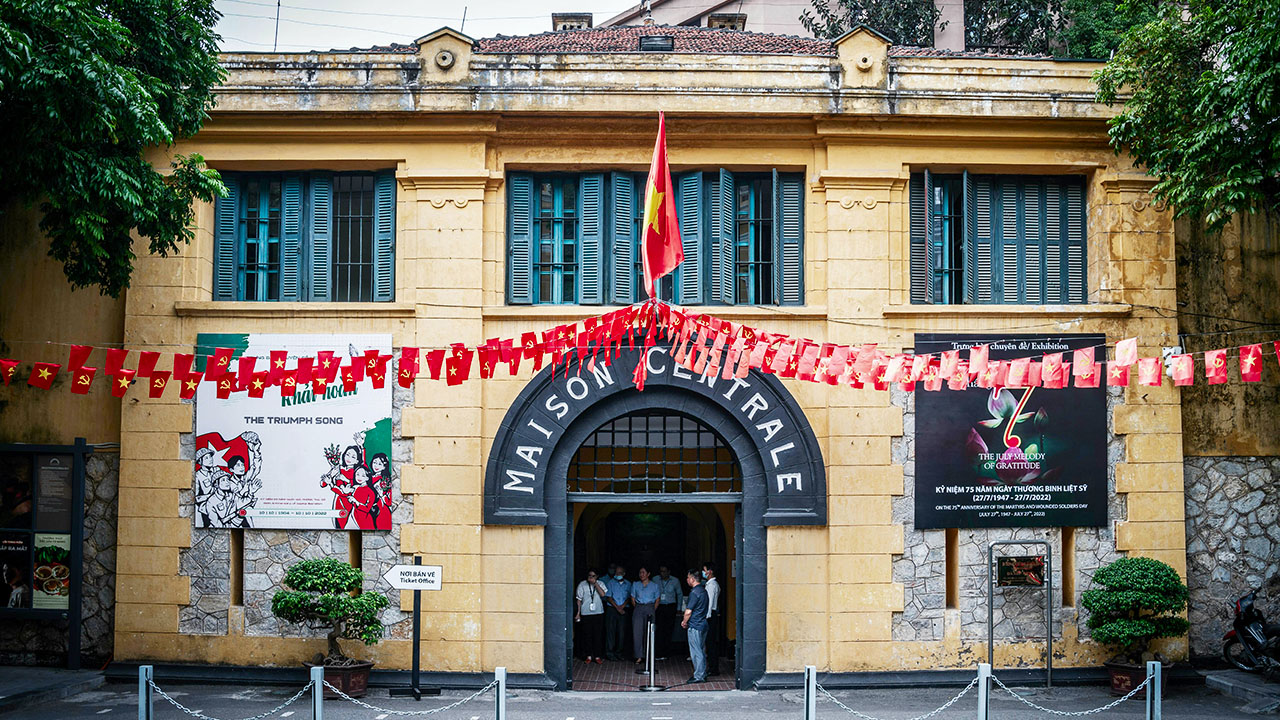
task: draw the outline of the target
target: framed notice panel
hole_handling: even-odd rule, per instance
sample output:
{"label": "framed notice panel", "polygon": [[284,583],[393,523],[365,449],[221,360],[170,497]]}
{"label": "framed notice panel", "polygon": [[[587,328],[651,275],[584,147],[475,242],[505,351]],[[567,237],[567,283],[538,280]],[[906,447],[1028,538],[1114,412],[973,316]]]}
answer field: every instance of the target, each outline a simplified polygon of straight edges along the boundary
{"label": "framed notice panel", "polygon": [[[919,529],[942,528],[1101,526],[1107,524],[1106,419],[1105,388],[1014,388],[925,391],[917,384],[916,400],[915,525]],[[1031,357],[1038,361],[1043,354],[1062,352],[1070,362],[1072,350],[1105,344],[1104,335],[1026,335],[916,334],[916,354],[931,354],[989,344],[991,361]]]}

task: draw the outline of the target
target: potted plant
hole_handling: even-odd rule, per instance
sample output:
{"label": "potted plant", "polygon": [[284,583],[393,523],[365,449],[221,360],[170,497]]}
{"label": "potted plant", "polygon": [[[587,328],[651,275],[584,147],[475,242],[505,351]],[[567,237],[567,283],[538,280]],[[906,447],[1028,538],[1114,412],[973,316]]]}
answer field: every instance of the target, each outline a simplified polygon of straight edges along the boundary
{"label": "potted plant", "polygon": [[[374,645],[383,635],[384,629],[378,613],[390,604],[387,597],[378,592],[360,592],[366,575],[362,571],[334,558],[302,560],[290,567],[283,580],[286,589],[277,591],[272,600],[272,613],[286,622],[304,624],[314,629],[327,630],[328,651],[326,655],[318,654],[308,666],[323,665],[325,681],[352,697],[364,696],[373,662],[356,660],[343,654],[339,642],[341,638],[362,640],[366,645]],[[325,696],[336,697],[327,687]]]}
{"label": "potted plant", "polygon": [[1095,641],[1119,648],[1118,654],[1104,665],[1109,669],[1113,694],[1124,695],[1140,684],[1146,676],[1145,662],[1152,660],[1166,662],[1160,654],[1150,652],[1149,645],[1152,639],[1183,636],[1189,628],[1188,620],[1178,615],[1186,608],[1189,590],[1175,570],[1164,562],[1142,557],[1129,557],[1119,559],[1097,570],[1092,577],[1092,587],[1081,595],[1082,605],[1091,613],[1087,624]]}

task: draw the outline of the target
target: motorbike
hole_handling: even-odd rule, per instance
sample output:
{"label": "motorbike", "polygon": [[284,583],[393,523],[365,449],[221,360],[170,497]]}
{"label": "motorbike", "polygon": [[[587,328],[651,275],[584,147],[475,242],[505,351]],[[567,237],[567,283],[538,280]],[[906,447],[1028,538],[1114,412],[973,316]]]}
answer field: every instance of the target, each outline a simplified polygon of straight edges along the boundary
{"label": "motorbike", "polygon": [[1227,663],[1243,671],[1263,674],[1270,680],[1280,676],[1280,624],[1269,624],[1255,603],[1257,591],[1253,590],[1236,601],[1233,628],[1224,635],[1223,658]]}

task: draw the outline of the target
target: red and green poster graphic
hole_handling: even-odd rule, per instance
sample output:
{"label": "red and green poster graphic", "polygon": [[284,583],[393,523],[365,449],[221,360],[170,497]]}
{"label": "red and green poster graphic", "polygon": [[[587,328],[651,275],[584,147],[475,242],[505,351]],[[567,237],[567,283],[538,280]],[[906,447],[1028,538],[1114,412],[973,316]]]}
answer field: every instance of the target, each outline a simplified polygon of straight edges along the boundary
{"label": "red and green poster graphic", "polygon": [[34,559],[32,593],[32,607],[38,609],[68,609],[71,584],[71,538],[69,534],[57,533],[34,533]]}
{"label": "red and green poster graphic", "polygon": [[[933,392],[917,389],[915,396],[915,528],[944,528],[1099,526],[1107,524],[1106,405],[1104,388],[980,388],[972,384],[965,390]],[[963,358],[970,347],[988,345],[991,361],[1027,358],[1039,363],[1044,356],[1104,345],[1104,335],[1007,335],[917,334],[915,351],[918,355],[960,350]]]}

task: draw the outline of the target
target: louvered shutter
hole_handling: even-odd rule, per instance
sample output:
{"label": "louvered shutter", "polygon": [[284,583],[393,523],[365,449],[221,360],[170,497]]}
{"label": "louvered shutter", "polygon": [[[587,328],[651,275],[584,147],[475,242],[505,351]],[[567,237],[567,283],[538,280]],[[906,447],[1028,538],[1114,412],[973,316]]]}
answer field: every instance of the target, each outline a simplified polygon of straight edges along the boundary
{"label": "louvered shutter", "polygon": [[605,299],[604,286],[605,260],[604,245],[605,221],[605,185],[603,173],[586,173],[581,176],[579,187],[579,206],[581,214],[580,251],[580,304],[602,304]]}
{"label": "louvered shutter", "polygon": [[923,173],[924,196],[925,266],[927,270],[924,277],[924,290],[928,303],[935,302],[940,253],[938,248],[939,234],[936,230],[935,205],[935,195],[932,173],[926,168]]}
{"label": "louvered shutter", "polygon": [[330,301],[332,297],[332,279],[333,228],[332,213],[333,187],[332,176],[327,174],[312,175],[310,194],[311,241],[310,245],[311,255],[311,284],[310,293],[312,301]]}
{"label": "louvered shutter", "polygon": [[1044,275],[1046,260],[1044,244],[1044,186],[1040,179],[1024,179],[1020,182],[1021,188],[1023,215],[1023,231],[1019,241],[1023,249],[1022,283],[1023,289],[1019,301],[1026,304],[1042,304],[1046,302]]}
{"label": "louvered shutter", "polygon": [[1020,259],[1020,239],[1022,235],[1019,189],[1017,182],[1010,178],[1001,178],[999,185],[1000,215],[999,253],[1000,269],[1000,301],[1007,304],[1015,304],[1019,302],[1021,295],[1020,279],[1022,275]]}
{"label": "louvered shutter", "polygon": [[374,187],[374,261],[373,302],[389,302],[395,299],[395,248],[396,182],[394,171],[382,171],[375,176]]}
{"label": "louvered shutter", "polygon": [[778,175],[775,171],[775,184],[778,201],[775,205],[775,215],[780,218],[780,231],[775,238],[775,245],[781,245],[781,262],[780,266],[781,292],[777,302],[782,305],[804,305],[803,213],[804,197],[803,175]]}
{"label": "louvered shutter", "polygon": [[1065,224],[1063,220],[1064,205],[1063,200],[1064,194],[1061,179],[1051,177],[1045,179],[1043,188],[1044,194],[1044,236],[1045,258],[1044,266],[1045,289],[1045,302],[1056,304],[1069,302],[1064,292],[1066,285],[1064,257],[1065,257]]}
{"label": "louvered shutter", "polygon": [[635,303],[635,263],[638,258],[639,239],[634,237],[635,233],[634,215],[636,191],[635,177],[629,173],[613,172],[610,176],[610,233],[612,240],[612,301],[622,305]]}
{"label": "louvered shutter", "polygon": [[1075,179],[1070,183],[1065,185],[1064,212],[1066,264],[1066,303],[1085,303],[1087,298],[1086,279],[1087,275],[1086,234],[1084,200],[1084,187],[1082,181]]}
{"label": "louvered shutter", "polygon": [[684,259],[680,266],[679,303],[685,305],[703,304],[702,272],[703,242],[705,234],[703,224],[704,213],[703,192],[704,179],[702,172],[692,172],[679,175],[675,182],[677,186],[677,211],[683,247]]}
{"label": "louvered shutter", "polygon": [[512,304],[533,304],[532,274],[532,235],[533,179],[531,175],[514,173],[508,176],[507,221],[508,269],[508,302]]}
{"label": "louvered shutter", "polygon": [[736,217],[734,175],[729,171],[721,169],[716,179],[712,181],[709,206],[711,239],[710,244],[711,266],[709,294],[711,302],[730,304],[735,303],[735,234],[734,230]]}
{"label": "louvered shutter", "polygon": [[962,175],[963,225],[962,229],[963,279],[963,295],[965,304],[972,304],[976,302],[977,286],[978,281],[976,257],[977,235],[977,196],[973,178],[967,170]]}
{"label": "louvered shutter", "polygon": [[973,302],[979,304],[988,304],[996,302],[995,248],[998,224],[993,213],[996,206],[996,184],[991,176],[979,176],[970,178],[973,188],[972,214],[974,239],[971,248],[966,248],[967,257],[971,255],[973,269],[969,274],[968,284]]}
{"label": "louvered shutter", "polygon": [[303,227],[303,181],[300,175],[287,175],[283,178],[281,199],[282,203],[279,291],[279,300],[284,301],[298,301],[302,299],[302,259],[301,255]]}
{"label": "louvered shutter", "polygon": [[927,264],[927,247],[929,240],[926,230],[926,216],[929,210],[926,200],[924,173],[913,173],[910,178],[909,191],[910,228],[909,233],[910,257],[910,301],[914,304],[927,304],[932,302],[932,295],[927,292],[928,286],[927,277],[931,271]]}
{"label": "louvered shutter", "polygon": [[239,241],[240,184],[238,177],[231,175],[224,175],[222,179],[228,195],[215,200],[214,239],[214,256],[213,299],[217,301],[232,301],[237,299],[237,260]]}

